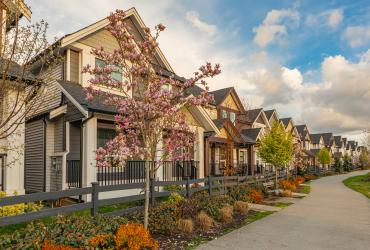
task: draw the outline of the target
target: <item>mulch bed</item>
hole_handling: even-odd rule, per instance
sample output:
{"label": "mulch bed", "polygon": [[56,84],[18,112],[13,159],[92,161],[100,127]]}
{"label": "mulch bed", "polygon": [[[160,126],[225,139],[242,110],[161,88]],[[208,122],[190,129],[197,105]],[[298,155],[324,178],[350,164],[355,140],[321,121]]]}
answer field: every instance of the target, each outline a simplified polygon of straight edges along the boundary
{"label": "mulch bed", "polygon": [[249,216],[256,214],[257,212],[249,210],[247,215],[243,215],[235,214],[233,218],[233,222],[231,223],[225,224],[217,222],[208,232],[204,232],[197,229],[196,225],[194,226],[195,230],[192,234],[187,234],[175,233],[171,235],[153,235],[153,238],[159,242],[159,249],[167,250],[168,249],[182,249],[191,248],[192,239],[196,239],[196,242],[204,242],[212,240],[221,236],[228,232],[241,227],[246,224],[245,219]]}

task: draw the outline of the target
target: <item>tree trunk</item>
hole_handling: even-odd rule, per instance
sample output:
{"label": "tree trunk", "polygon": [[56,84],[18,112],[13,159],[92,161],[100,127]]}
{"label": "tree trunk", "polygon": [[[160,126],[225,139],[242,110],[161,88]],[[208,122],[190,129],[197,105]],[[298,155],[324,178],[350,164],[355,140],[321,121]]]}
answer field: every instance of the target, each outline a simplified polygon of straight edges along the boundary
{"label": "tree trunk", "polygon": [[149,201],[150,193],[150,163],[149,161],[145,161],[145,185],[144,194],[145,198],[144,205],[144,225],[145,229],[148,229],[149,209],[149,205],[150,199]]}

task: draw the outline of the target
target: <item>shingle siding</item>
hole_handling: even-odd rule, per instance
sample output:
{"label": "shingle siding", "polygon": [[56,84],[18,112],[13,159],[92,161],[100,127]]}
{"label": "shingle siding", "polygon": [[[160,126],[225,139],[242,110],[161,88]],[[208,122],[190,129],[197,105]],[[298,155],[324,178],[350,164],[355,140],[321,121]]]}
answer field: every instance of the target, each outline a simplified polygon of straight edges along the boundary
{"label": "shingle siding", "polygon": [[25,188],[27,192],[39,192],[44,191],[44,183],[45,185],[44,177],[44,154],[45,156],[44,147],[44,123],[42,119],[26,123],[26,129],[25,138],[26,142],[25,147]]}

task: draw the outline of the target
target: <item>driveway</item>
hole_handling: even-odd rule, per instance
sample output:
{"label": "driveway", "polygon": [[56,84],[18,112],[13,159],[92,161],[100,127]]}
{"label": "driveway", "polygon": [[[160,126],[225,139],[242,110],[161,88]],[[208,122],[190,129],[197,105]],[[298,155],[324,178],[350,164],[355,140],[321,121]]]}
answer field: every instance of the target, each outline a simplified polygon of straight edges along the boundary
{"label": "driveway", "polygon": [[305,198],[279,212],[241,228],[199,247],[198,249],[225,249],[229,250],[234,249],[264,249],[268,250],[273,249],[308,249],[312,250],[325,249],[341,249],[345,250],[356,249],[370,249],[370,200],[361,194],[346,187],[342,184],[342,180],[352,176],[363,174],[369,171],[358,171],[343,175],[326,177],[313,181],[311,185],[311,193]]}

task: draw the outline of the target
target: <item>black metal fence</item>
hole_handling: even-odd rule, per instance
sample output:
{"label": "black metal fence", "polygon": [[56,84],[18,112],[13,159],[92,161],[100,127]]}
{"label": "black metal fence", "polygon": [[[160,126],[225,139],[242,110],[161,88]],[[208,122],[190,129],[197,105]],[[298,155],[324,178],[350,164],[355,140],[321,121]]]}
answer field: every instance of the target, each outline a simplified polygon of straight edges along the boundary
{"label": "black metal fence", "polygon": [[68,160],[67,162],[66,181],[68,188],[78,188],[82,187],[82,170],[81,161],[79,160]]}
{"label": "black metal fence", "polygon": [[[144,195],[140,194],[106,199],[100,199],[99,194],[112,191],[136,189],[144,189],[144,183],[132,183],[103,186],[99,185],[99,182],[94,182],[91,187],[79,188],[53,192],[45,192],[15,196],[0,198],[0,208],[11,205],[23,203],[49,201],[69,197],[86,196],[90,197],[88,202],[52,208],[46,208],[36,212],[31,212],[13,216],[0,217],[0,226],[4,226],[14,224],[30,221],[60,214],[70,213],[87,209],[91,209],[91,215],[96,216],[100,206],[112,205],[120,203],[135,201],[140,201],[144,200]],[[190,179],[188,176],[185,180],[175,181],[155,181],[155,179],[151,179],[150,184],[150,194],[151,204],[154,204],[156,198],[169,196],[171,192],[164,191],[163,187],[173,185],[180,185],[185,188],[178,193],[188,197],[192,194],[207,189],[210,195],[225,194],[228,187],[244,184],[253,185],[262,185],[269,186],[273,183],[274,175],[269,176],[233,176],[211,177],[196,179]],[[141,205],[137,207],[119,210],[103,214],[106,215],[123,215],[142,208]]]}

